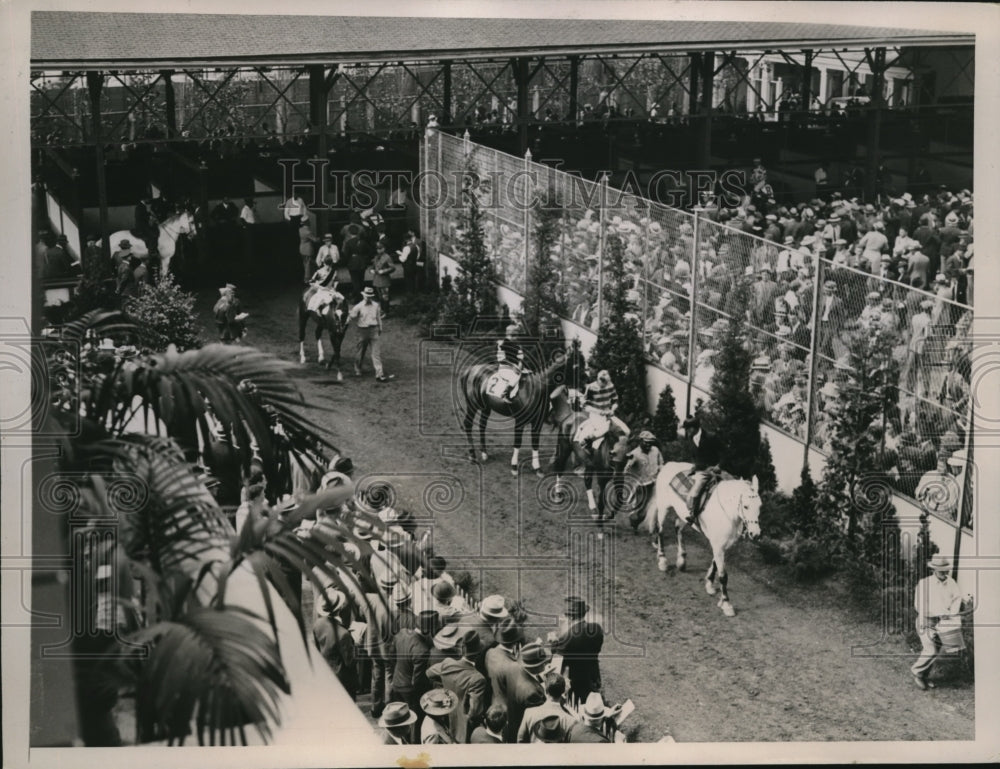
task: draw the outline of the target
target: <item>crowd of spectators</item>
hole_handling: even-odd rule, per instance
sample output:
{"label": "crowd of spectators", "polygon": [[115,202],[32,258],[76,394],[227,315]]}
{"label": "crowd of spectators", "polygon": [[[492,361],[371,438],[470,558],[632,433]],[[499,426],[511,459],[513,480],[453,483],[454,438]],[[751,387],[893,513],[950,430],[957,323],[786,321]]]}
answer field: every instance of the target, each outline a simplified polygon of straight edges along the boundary
{"label": "crowd of spectators", "polygon": [[[348,526],[355,540],[341,543],[347,555],[335,562],[343,578],[335,582],[319,572],[315,575],[326,590],[315,591],[312,635],[317,648],[353,699],[368,695],[371,716],[384,730],[387,744],[438,743],[597,742],[625,741],[618,727],[630,711],[604,704],[599,658],[605,634],[583,598],[569,595],[556,627],[531,619],[521,602],[498,594],[475,600],[465,592],[466,575],[449,572],[448,562],[433,550],[428,530],[420,537],[413,514],[395,507],[393,492],[376,482],[336,509],[320,511],[315,522],[302,522],[299,535],[324,540],[323,527]],[[236,514],[236,526],[241,526],[265,491],[261,469],[247,479],[243,502]],[[346,483],[353,471],[351,463],[342,459],[322,478],[321,489]]]}

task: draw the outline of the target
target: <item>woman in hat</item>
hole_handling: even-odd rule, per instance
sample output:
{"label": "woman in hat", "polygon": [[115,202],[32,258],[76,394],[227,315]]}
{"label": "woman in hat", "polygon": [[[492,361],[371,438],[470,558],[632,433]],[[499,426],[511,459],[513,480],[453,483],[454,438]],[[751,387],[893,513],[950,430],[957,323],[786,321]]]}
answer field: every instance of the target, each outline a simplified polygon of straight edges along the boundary
{"label": "woman in hat", "polygon": [[918,688],[925,690],[934,686],[928,679],[931,668],[941,651],[941,644],[937,629],[942,621],[960,613],[963,600],[963,596],[957,583],[950,575],[952,564],[943,554],[935,554],[927,565],[933,574],[920,580],[916,588],[914,602],[917,613],[916,628],[922,647],[921,654],[911,667],[911,672]]}
{"label": "woman in hat", "polygon": [[420,706],[425,714],[420,730],[421,744],[453,744],[457,742],[451,731],[449,716],[457,707],[458,703],[456,694],[448,689],[436,688],[425,693],[420,699]]}

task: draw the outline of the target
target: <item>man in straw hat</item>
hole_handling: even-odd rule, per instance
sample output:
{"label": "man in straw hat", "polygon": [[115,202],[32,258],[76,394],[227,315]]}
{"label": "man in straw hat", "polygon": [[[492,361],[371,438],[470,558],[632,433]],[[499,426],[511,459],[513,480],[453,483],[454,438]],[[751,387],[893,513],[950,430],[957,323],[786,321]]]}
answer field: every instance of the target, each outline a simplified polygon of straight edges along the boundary
{"label": "man in straw hat", "polygon": [[585,621],[589,608],[585,601],[578,596],[570,596],[565,599],[566,607],[564,615],[560,619],[558,632],[549,634],[552,652],[562,654],[572,696],[583,702],[591,692],[600,691],[602,685],[598,657],[603,646],[604,636],[603,629],[598,623]]}
{"label": "man in straw hat", "polygon": [[941,621],[960,613],[963,596],[956,581],[950,576],[952,565],[949,559],[941,554],[935,554],[928,563],[928,567],[933,573],[919,581],[915,591],[915,607],[917,612],[916,629],[922,645],[921,654],[910,669],[917,687],[924,691],[935,686],[928,679],[930,670],[941,651],[941,642],[937,631]]}
{"label": "man in straw hat", "polygon": [[313,626],[314,641],[319,652],[351,697],[356,698],[358,687],[355,642],[344,621],[343,615],[348,606],[348,602],[344,593],[330,585],[316,604],[316,619]]}
{"label": "man in straw hat", "polygon": [[427,677],[433,684],[452,691],[457,695],[459,705],[450,713],[449,720],[451,732],[456,742],[466,743],[473,728],[478,725],[485,711],[489,695],[489,687],[486,679],[476,668],[475,660],[482,652],[482,643],[478,634],[472,630],[467,630],[457,644],[461,656],[459,659],[447,659],[433,665],[427,670]]}
{"label": "man in straw hat", "polygon": [[455,692],[442,688],[437,688],[426,692],[420,699],[420,706],[426,716],[423,721],[421,726],[420,743],[425,744],[453,744],[457,742],[451,728],[451,715],[458,706],[458,698]]}
{"label": "man in straw hat", "polygon": [[404,745],[413,744],[413,725],[417,719],[417,715],[410,709],[406,703],[398,702],[390,702],[385,707],[377,724],[385,730],[384,745]]}
{"label": "man in straw hat", "polygon": [[387,382],[393,379],[395,375],[387,375],[383,369],[380,338],[382,331],[382,314],[379,304],[375,301],[375,291],[370,286],[361,290],[362,300],[351,309],[348,316],[347,324],[354,322],[358,330],[357,354],[354,367],[355,376],[361,376],[361,368],[365,355],[370,349],[372,362],[377,382]]}
{"label": "man in straw hat", "polygon": [[598,692],[590,694],[580,712],[581,720],[573,724],[567,735],[567,742],[574,743],[607,743],[612,742],[604,734],[605,719],[615,711],[606,707],[602,697]]}

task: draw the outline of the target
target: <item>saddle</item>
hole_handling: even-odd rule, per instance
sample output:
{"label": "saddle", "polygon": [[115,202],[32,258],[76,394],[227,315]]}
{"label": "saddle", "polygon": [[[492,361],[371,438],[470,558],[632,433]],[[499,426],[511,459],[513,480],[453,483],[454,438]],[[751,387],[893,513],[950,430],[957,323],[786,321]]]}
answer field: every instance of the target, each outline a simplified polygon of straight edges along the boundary
{"label": "saddle", "polygon": [[329,288],[320,286],[316,288],[314,292],[307,301],[307,311],[321,313],[324,307],[338,301],[343,300],[343,296]]}
{"label": "saddle", "polygon": [[[732,480],[733,476],[717,466],[712,466],[705,471],[706,481],[702,488],[698,502],[698,507],[695,511],[695,515],[700,514],[705,502],[710,496],[715,487],[723,480]],[[669,485],[686,503],[690,503],[689,495],[694,484],[694,475],[682,470],[672,478]]]}

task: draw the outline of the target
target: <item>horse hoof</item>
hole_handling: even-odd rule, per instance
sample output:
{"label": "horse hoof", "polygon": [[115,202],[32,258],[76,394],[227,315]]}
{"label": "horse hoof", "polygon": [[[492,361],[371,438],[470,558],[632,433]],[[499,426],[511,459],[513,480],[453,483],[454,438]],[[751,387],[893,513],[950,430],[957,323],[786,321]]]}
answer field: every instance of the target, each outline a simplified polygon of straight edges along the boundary
{"label": "horse hoof", "polygon": [[686,572],[686,561],[678,561],[676,565],[677,569],[682,572]]}
{"label": "horse hoof", "polygon": [[723,614],[727,617],[732,617],[736,616],[735,609],[729,601],[724,601],[721,603],[721,607]]}
{"label": "horse hoof", "polygon": [[715,587],[711,583],[707,582],[705,584],[706,593],[711,596],[716,595],[717,591]]}
{"label": "horse hoof", "polygon": [[662,572],[668,572],[668,564],[665,558],[659,558],[657,563],[658,569]]}
{"label": "horse hoof", "polygon": [[511,465],[510,468],[510,472],[513,477],[517,477],[518,475],[518,466],[516,465]]}
{"label": "horse hoof", "polygon": [[300,365],[304,365],[306,364],[306,360],[305,356],[300,356]]}
{"label": "horse hoof", "polygon": [[339,382],[343,382],[344,378],[342,372],[338,371],[337,374],[336,381]]}
{"label": "horse hoof", "polygon": [[480,461],[484,462],[488,461],[489,455],[485,452],[481,452],[480,457]]}

